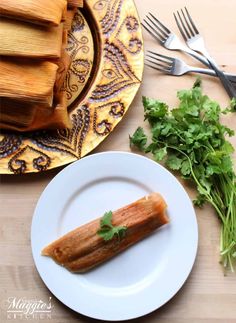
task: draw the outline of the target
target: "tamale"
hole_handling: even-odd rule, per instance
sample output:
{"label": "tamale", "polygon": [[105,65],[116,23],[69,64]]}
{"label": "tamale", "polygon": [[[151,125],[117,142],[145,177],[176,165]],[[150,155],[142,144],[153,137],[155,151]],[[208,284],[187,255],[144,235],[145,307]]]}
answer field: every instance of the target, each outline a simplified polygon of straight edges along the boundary
{"label": "tamale", "polygon": [[73,9],[68,9],[66,13],[66,15],[64,23],[64,29],[68,30],[68,32],[71,28],[72,22],[75,14],[77,10],[77,8],[71,8]]}
{"label": "tamale", "polygon": [[3,123],[7,125],[10,125],[18,127],[26,127],[30,125],[32,123],[35,116],[36,110],[36,106],[25,102],[21,102],[13,99],[0,98],[0,123]]}
{"label": "tamale", "polygon": [[5,18],[0,18],[0,55],[11,56],[23,57],[44,58],[59,58],[61,54],[61,50],[63,37],[63,22],[58,27],[54,27],[46,28],[42,26],[37,26],[32,24]]}
{"label": "tamale", "polygon": [[42,250],[42,255],[51,257],[56,262],[73,272],[84,272],[98,265],[114,256],[145,237],[161,226],[169,222],[168,216],[164,213],[167,206],[162,196],[157,193],[153,193],[125,207],[113,212],[112,217],[112,226],[122,226],[126,227],[125,236],[120,239],[116,236],[106,242],[98,233],[101,217],[70,232],[57,240],[53,242]]}
{"label": "tamale", "polygon": [[71,59],[69,55],[66,50],[67,42],[67,38],[68,32],[65,27],[65,25],[64,24],[63,39],[62,46],[62,50],[61,57],[54,62],[58,65],[58,67],[55,84],[54,87],[54,95],[56,98],[59,94],[60,96],[60,91],[64,83],[65,78],[71,62]]}
{"label": "tamale", "polygon": [[66,0],[23,0],[25,1],[19,0],[0,0],[0,16],[2,16],[33,23],[48,26],[58,26],[65,17],[67,2]]}
{"label": "tamale", "polygon": [[67,0],[68,6],[70,8],[74,8],[83,7],[83,2],[85,1],[81,0]]}
{"label": "tamale", "polygon": [[68,114],[67,107],[67,103],[66,92],[64,91],[60,91],[60,93],[55,100],[55,108],[49,115],[45,113],[45,109],[37,109],[34,121],[27,131],[42,129],[58,129],[71,128],[71,122]]}
{"label": "tamale", "polygon": [[31,60],[1,57],[0,64],[0,97],[12,98],[16,99],[20,101],[26,101],[30,103],[39,103],[44,104],[45,107],[49,107],[52,106],[53,100],[53,90],[55,82],[58,65],[54,63],[46,61],[35,60]]}
{"label": "tamale", "polygon": [[[59,101],[55,103],[54,109],[46,109],[41,105],[33,105],[26,102],[24,106],[22,102],[19,106],[12,100],[8,100],[8,104],[6,113],[2,116],[0,115],[0,129],[10,130],[22,132],[26,132],[31,131],[43,129],[62,129],[71,127],[71,123],[68,114],[67,110],[67,106],[66,93],[62,91],[60,93]],[[10,111],[16,108],[20,108],[20,112],[26,115],[30,118],[30,123],[25,119],[21,116],[17,119],[9,119],[9,111]]]}
{"label": "tamale", "polygon": [[60,97],[60,92],[64,84],[65,78],[71,62],[71,59],[69,55],[66,51],[63,51],[63,52],[60,59],[57,62],[58,68],[56,76],[56,79],[54,87],[54,97],[58,97],[58,94]]}

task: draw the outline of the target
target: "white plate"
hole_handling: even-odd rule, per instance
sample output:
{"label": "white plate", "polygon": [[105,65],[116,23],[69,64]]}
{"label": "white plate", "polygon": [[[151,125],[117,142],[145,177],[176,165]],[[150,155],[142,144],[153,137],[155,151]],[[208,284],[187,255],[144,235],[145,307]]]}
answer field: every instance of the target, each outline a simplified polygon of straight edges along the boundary
{"label": "white plate", "polygon": [[[33,218],[31,233],[32,250],[35,263],[41,278],[50,290],[59,300],[72,309],[87,316],[94,318],[113,321],[130,319],[139,317],[151,312],[163,305],[180,289],[191,271],[196,255],[198,240],[198,233],[195,213],[191,201],[181,185],[174,176],[163,167],[149,159],[135,154],[120,152],[109,152],[92,155],[84,158],[70,165],[60,172],[47,186],[39,200]],[[109,261],[87,273],[81,274],[73,274],[57,264],[51,259],[40,255],[42,248],[54,240],[76,227],[104,214],[107,210],[114,210],[154,191],[161,193],[168,204],[168,214],[170,218],[170,223],[162,227],[150,236]]]}

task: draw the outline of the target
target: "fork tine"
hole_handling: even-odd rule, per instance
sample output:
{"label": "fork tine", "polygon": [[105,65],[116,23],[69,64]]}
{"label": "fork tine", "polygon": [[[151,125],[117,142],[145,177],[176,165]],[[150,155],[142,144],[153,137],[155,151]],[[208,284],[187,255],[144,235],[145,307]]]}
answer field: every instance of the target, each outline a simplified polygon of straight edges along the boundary
{"label": "fork tine", "polygon": [[170,34],[171,32],[164,24],[163,26],[163,22],[162,24],[153,14],[149,12],[149,16],[150,14],[152,18],[165,30],[167,34]]}
{"label": "fork tine", "polygon": [[187,36],[187,38],[191,38],[191,35],[186,27],[186,25],[185,25],[181,16],[178,10],[177,13],[177,14],[181,23],[182,27],[184,30]]}
{"label": "fork tine", "polygon": [[[149,27],[154,32],[159,36],[161,40],[165,40],[166,38],[166,36],[160,33],[160,30],[153,27],[148,21],[144,19],[144,21]],[[148,16],[147,18],[149,18]]]}
{"label": "fork tine", "polygon": [[153,25],[156,29],[160,33],[166,38],[168,37],[168,33],[166,33],[163,29],[162,31],[161,27],[156,24],[155,21],[154,21],[148,16],[146,16],[146,17]]}
{"label": "fork tine", "polygon": [[162,42],[160,38],[156,37],[158,36],[154,34],[148,27],[143,24],[145,23],[141,23],[141,24],[146,31],[160,43]]}
{"label": "fork tine", "polygon": [[[151,60],[148,58],[145,59],[145,60],[150,63],[155,64],[153,65],[158,66],[164,70],[169,71],[171,70],[171,66],[167,66],[162,64],[160,64],[161,63],[163,62],[161,60],[160,62],[159,64],[159,62],[159,61],[155,61]],[[152,58],[151,56],[150,58]]]}
{"label": "fork tine", "polygon": [[145,66],[147,66],[158,71],[162,71],[160,72],[164,71],[162,69],[152,65],[145,62],[144,61]]}
{"label": "fork tine", "polygon": [[172,74],[168,71],[166,71],[162,69],[155,66],[153,66],[145,62],[145,64],[144,62],[145,66],[147,66],[153,69],[161,72],[169,75]]}
{"label": "fork tine", "polygon": [[192,25],[193,28],[196,34],[200,34],[199,33],[198,29],[197,29],[195,24],[192,19],[186,7],[185,6],[185,10],[189,20]]}
{"label": "fork tine", "polygon": [[195,36],[195,34],[194,30],[193,30],[191,25],[189,23],[189,21],[188,21],[184,12],[182,8],[181,11],[181,12],[186,24],[188,27],[188,29],[191,35],[194,36]]}
{"label": "fork tine", "polygon": [[[150,67],[151,68],[165,73],[166,74],[171,74],[171,71],[168,69],[162,68],[164,67],[160,65],[151,61],[146,59],[145,64],[145,65]],[[151,65],[152,63],[154,65]],[[149,63],[147,63],[148,61]],[[150,62],[151,64],[149,64]]]}
{"label": "fork tine", "polygon": [[[159,65],[160,65],[165,68],[170,69],[172,68],[172,64],[168,62],[163,60],[156,57],[151,56],[150,54],[146,54],[147,57],[152,59],[153,61],[151,62]],[[147,61],[151,61],[149,60],[146,58]],[[163,64],[158,64],[161,63]]]}
{"label": "fork tine", "polygon": [[166,56],[162,54],[161,54],[148,50],[148,53],[150,53],[154,55],[165,59],[166,60],[171,62],[172,64],[174,62],[174,58],[167,56]]}
{"label": "fork tine", "polygon": [[157,41],[161,43],[165,40],[163,36],[155,30],[153,28],[144,18],[144,22],[148,25],[147,26],[143,23],[141,23],[142,25],[148,33],[152,35]]}
{"label": "fork tine", "polygon": [[[184,31],[184,30],[181,25],[175,13],[173,13],[176,23],[181,34],[185,41],[187,41],[187,37]],[[179,16],[180,17],[181,20],[181,17]],[[179,12],[178,14],[179,15]]]}

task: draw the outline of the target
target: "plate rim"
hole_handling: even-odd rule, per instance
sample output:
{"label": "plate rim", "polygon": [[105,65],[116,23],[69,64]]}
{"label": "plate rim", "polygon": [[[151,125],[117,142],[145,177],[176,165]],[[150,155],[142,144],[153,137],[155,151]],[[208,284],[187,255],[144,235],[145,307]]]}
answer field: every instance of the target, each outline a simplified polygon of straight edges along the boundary
{"label": "plate rim", "polygon": [[[51,180],[45,188],[41,195],[35,208],[34,213],[32,220],[31,231],[31,249],[35,266],[38,272],[40,277],[45,285],[58,300],[71,309],[79,314],[81,314],[94,319],[111,321],[124,321],[132,319],[138,318],[151,313],[157,310],[173,298],[183,286],[188,278],[193,268],[196,259],[198,248],[199,233],[198,230],[198,224],[195,210],[192,204],[192,202],[187,192],[184,187],[180,182],[170,171],[160,164],[155,162],[154,160],[150,159],[145,156],[137,154],[131,152],[119,151],[110,151],[106,152],[102,152],[90,155],[74,163],[67,166]],[[33,230],[34,218],[41,199],[44,193],[47,189],[49,185],[55,181],[57,177],[61,176],[61,173],[65,174],[69,169],[74,168],[76,169],[77,165],[81,162],[86,162],[86,159],[89,159],[109,155],[124,155],[145,160],[160,168],[166,172],[173,177],[188,199],[191,203],[193,214],[193,221],[195,236],[193,243],[193,247],[194,251],[192,255],[192,258],[188,265],[187,273],[184,279],[178,284],[178,288],[163,302],[156,307],[142,313],[134,316],[134,314],[129,315],[125,318],[112,318],[94,316],[94,315],[79,311],[79,310],[72,307],[63,301],[60,296],[55,295],[51,288],[48,287],[43,278],[39,269],[36,264],[36,261],[33,248]]]}

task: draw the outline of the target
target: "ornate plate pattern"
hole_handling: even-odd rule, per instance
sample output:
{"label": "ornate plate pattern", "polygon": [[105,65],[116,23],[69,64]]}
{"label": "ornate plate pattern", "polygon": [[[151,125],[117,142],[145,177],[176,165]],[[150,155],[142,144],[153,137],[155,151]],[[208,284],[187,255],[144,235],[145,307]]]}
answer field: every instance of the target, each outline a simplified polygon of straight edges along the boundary
{"label": "ornate plate pattern", "polygon": [[[108,136],[124,115],[132,101],[141,83],[143,68],[143,44],[140,21],[133,0],[86,0],[86,6],[82,12],[78,12],[74,20],[71,34],[69,35],[68,50],[73,59],[65,83],[68,99],[71,105],[70,116],[72,123],[72,129],[34,132],[28,134],[10,133],[2,133],[0,139],[0,173],[5,174],[19,174],[43,171],[70,163],[84,156],[91,151],[103,140]],[[93,42],[91,34],[88,30],[88,25],[93,29]],[[84,17],[88,17],[89,25],[86,20]]]}

